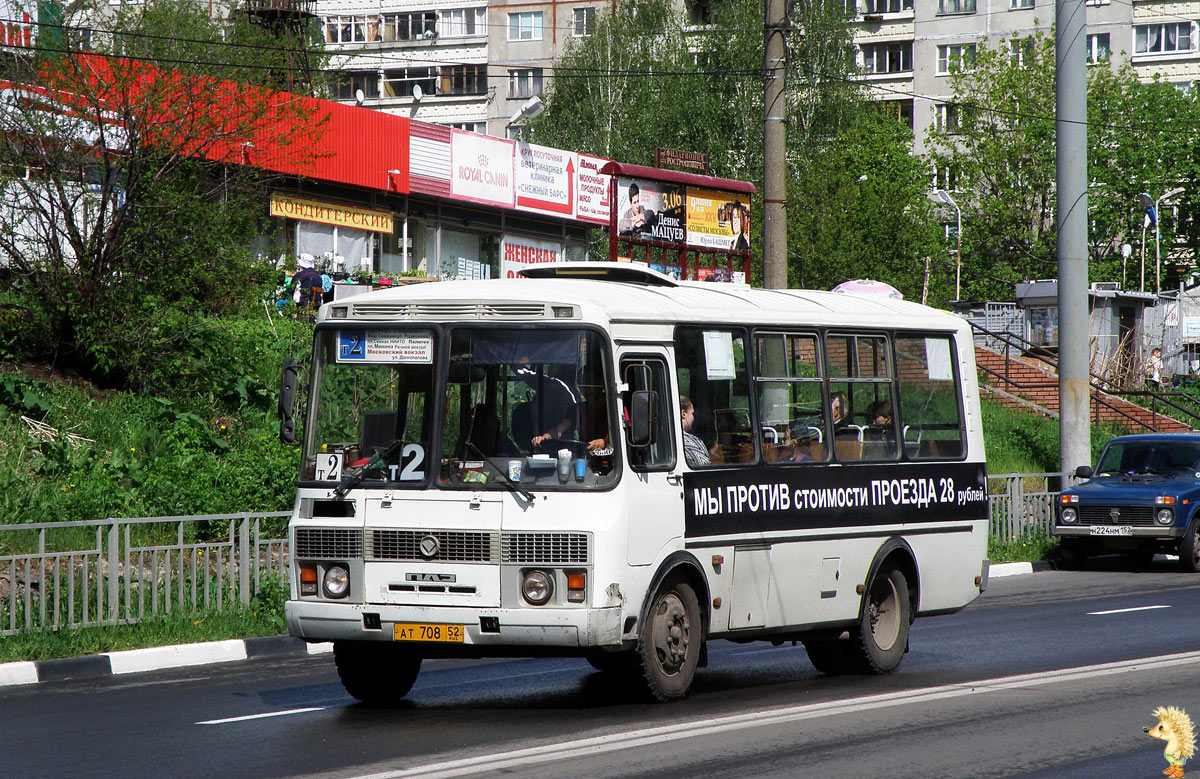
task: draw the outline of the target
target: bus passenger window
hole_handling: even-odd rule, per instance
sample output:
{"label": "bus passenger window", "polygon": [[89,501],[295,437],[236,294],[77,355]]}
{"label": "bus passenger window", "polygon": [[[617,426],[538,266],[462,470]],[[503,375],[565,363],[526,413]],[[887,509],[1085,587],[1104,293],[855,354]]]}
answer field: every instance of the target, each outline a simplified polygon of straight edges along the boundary
{"label": "bus passenger window", "polygon": [[[893,387],[892,362],[887,338],[882,335],[860,334],[831,334],[826,337],[826,367],[831,380],[829,386],[830,399],[829,420],[836,458],[841,461],[880,460],[896,459],[898,453],[894,423],[890,415]],[[888,423],[880,424],[878,412],[885,404],[889,410]]]}
{"label": "bus passenger window", "polygon": [[689,397],[694,406],[694,422],[690,432],[701,439],[710,453],[710,465],[752,463],[757,460],[760,433],[751,417],[750,391],[743,333],[736,329],[707,329],[696,327],[681,327],[676,330],[675,344],[677,373],[681,394]]}
{"label": "bus passenger window", "polygon": [[756,388],[760,421],[761,442],[764,460],[770,463],[786,463],[824,461],[827,455],[824,438],[822,383],[816,336],[812,334],[774,333],[758,333],[755,337]]}
{"label": "bus passenger window", "polygon": [[910,459],[959,459],[965,454],[963,422],[961,414],[961,389],[956,377],[953,343],[948,336],[922,336],[898,335],[895,341],[899,394],[899,417],[906,456]]}

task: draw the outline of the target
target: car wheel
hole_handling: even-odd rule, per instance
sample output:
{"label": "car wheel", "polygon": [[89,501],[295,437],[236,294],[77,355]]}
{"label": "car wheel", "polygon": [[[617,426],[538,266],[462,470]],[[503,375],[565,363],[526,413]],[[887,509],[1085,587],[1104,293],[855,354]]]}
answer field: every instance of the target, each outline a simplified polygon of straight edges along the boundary
{"label": "car wheel", "polygon": [[1178,554],[1181,566],[1185,571],[1195,573],[1200,572],[1200,521],[1194,517],[1188,527],[1187,531],[1178,548]]}

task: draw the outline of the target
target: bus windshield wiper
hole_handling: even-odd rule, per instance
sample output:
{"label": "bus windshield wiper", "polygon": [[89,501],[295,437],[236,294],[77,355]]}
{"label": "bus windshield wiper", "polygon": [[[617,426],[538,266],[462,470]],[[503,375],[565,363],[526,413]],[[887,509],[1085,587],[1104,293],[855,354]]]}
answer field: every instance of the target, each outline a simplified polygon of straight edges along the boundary
{"label": "bus windshield wiper", "polygon": [[398,438],[381,451],[374,452],[367,463],[353,473],[346,473],[333,491],[335,497],[340,498],[344,497],[345,493],[356,486],[364,480],[368,471],[385,468],[389,459],[402,449],[404,442]]}
{"label": "bus windshield wiper", "polygon": [[504,469],[500,468],[496,463],[468,438],[463,442],[486,461],[501,478],[506,485],[514,492],[518,494],[530,503],[534,502],[535,496],[527,490],[523,488],[508,476]]}

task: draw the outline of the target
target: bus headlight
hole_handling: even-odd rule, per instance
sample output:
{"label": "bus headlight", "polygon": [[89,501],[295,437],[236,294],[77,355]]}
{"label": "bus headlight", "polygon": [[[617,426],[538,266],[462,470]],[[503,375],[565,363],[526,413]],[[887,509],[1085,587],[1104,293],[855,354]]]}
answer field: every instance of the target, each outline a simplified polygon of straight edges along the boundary
{"label": "bus headlight", "polygon": [[543,605],[549,601],[553,594],[553,579],[547,572],[540,570],[531,570],[526,572],[522,581],[521,589],[524,599],[532,605]]}
{"label": "bus headlight", "polygon": [[335,599],[342,598],[347,595],[349,588],[349,577],[347,569],[340,565],[331,565],[326,570],[323,579],[323,588],[327,597]]}
{"label": "bus headlight", "polygon": [[1156,516],[1156,520],[1160,525],[1167,526],[1173,523],[1173,511],[1170,509],[1164,508],[1157,511]]}
{"label": "bus headlight", "polygon": [[1072,507],[1064,507],[1061,511],[1061,521],[1065,524],[1072,524],[1076,522],[1077,518],[1077,510]]}

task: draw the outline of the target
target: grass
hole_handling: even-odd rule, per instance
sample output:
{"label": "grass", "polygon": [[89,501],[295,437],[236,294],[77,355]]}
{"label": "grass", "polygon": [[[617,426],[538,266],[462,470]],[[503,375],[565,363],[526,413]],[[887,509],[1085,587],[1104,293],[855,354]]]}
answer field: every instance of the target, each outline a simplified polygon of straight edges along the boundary
{"label": "grass", "polygon": [[1011,562],[1029,562],[1051,558],[1056,555],[1059,545],[1058,539],[1044,535],[1040,535],[1024,539],[1015,539],[1007,541],[1000,541],[989,538],[988,549],[988,558],[992,564]]}

